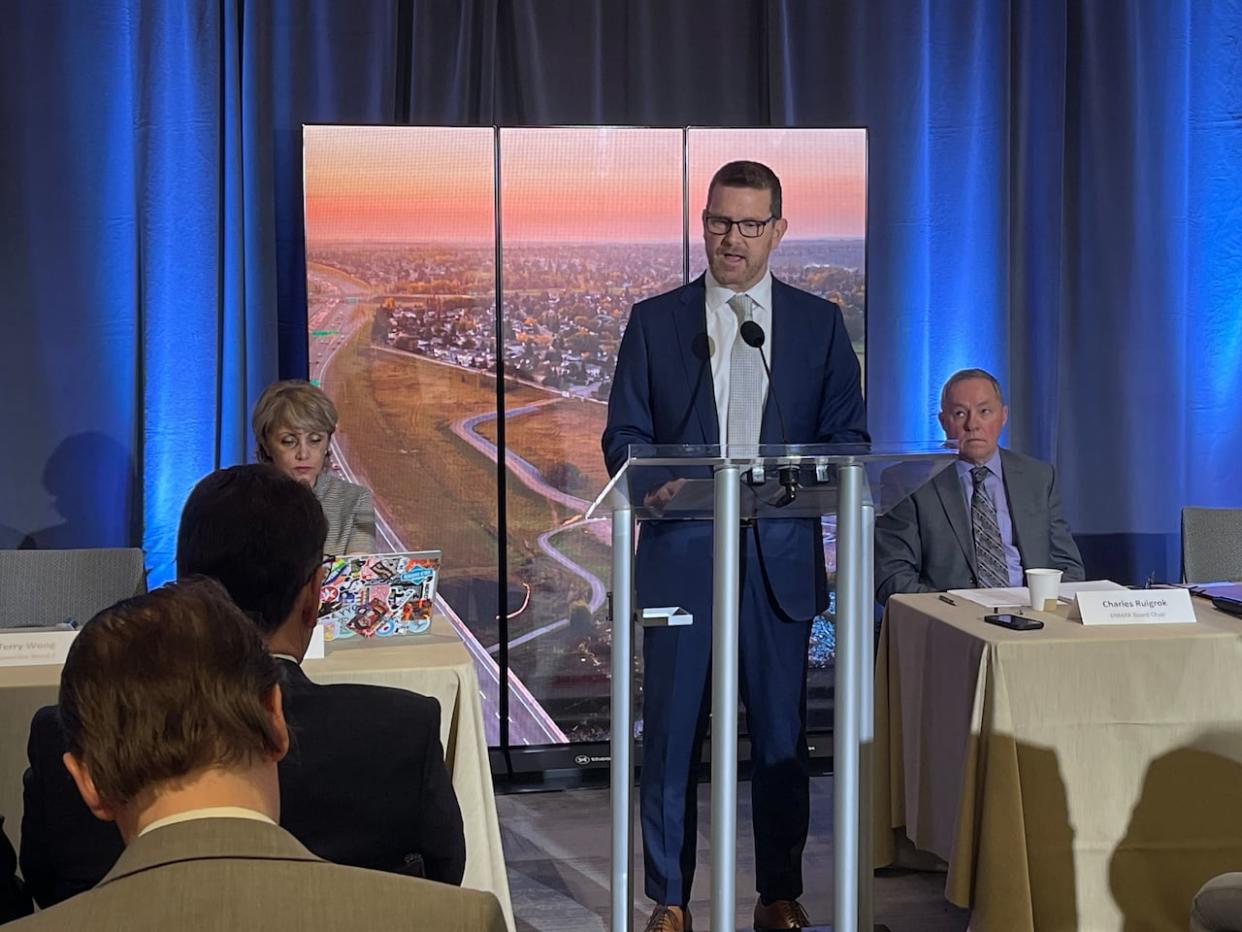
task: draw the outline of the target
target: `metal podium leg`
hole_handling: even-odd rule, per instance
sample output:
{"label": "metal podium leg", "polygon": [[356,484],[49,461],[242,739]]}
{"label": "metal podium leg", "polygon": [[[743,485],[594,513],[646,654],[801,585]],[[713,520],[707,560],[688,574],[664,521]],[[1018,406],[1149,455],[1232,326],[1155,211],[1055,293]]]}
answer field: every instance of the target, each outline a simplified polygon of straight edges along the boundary
{"label": "metal podium leg", "polygon": [[862,564],[861,620],[858,656],[859,733],[858,844],[858,913],[859,929],[868,932],[874,929],[873,879],[874,875],[873,795],[874,759],[874,542],[875,510],[871,501],[862,504],[861,538]]}
{"label": "metal podium leg", "polygon": [[834,701],[834,891],[834,932],[856,932],[860,929],[858,909],[859,877],[859,738],[860,655],[866,630],[862,617],[869,603],[864,590],[862,511],[863,472],[861,465],[850,464],[838,466],[836,657]]}
{"label": "metal podium leg", "polygon": [[735,928],[736,801],[737,791],[738,627],[740,560],[740,468],[731,465],[716,468],[714,484],[714,547],[712,645],[711,795],[711,929],[730,930]]}
{"label": "metal podium leg", "polygon": [[633,753],[632,643],[633,625],[633,583],[634,529],[632,511],[628,508],[614,510],[612,517],[613,574],[612,581],[612,604],[610,780],[611,832],[611,931],[631,932],[632,884],[633,821],[632,813]]}

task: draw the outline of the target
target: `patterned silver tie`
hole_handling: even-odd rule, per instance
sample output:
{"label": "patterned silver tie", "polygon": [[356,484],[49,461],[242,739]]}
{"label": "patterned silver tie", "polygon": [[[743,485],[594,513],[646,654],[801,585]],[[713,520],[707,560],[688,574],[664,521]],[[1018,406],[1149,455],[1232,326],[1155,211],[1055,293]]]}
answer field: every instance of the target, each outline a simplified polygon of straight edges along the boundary
{"label": "patterned silver tie", "polygon": [[756,446],[759,441],[762,413],[763,365],[759,350],[746,344],[740,333],[741,324],[752,318],[753,302],[749,295],[741,294],[732,296],[728,303],[738,318],[739,333],[733,344],[730,362],[726,443],[730,446]]}
{"label": "patterned silver tie", "polygon": [[974,466],[971,471],[973,483],[973,492],[971,502],[971,522],[975,549],[979,586],[985,588],[1007,587],[1010,581],[997,519],[996,507],[984,484],[991,471],[985,466]]}

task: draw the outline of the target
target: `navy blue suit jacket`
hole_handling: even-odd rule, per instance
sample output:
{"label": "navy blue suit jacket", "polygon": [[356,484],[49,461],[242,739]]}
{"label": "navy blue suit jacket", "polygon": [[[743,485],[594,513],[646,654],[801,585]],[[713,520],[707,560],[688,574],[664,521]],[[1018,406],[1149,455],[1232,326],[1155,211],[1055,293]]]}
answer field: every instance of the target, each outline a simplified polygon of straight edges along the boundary
{"label": "navy blue suit jacket", "polygon": [[[620,347],[602,446],[609,472],[615,474],[626,461],[630,444],[719,444],[719,426],[708,346],[703,276],[687,285],[634,306]],[[868,441],[858,363],[837,305],[772,279],[772,332],[765,348],[772,374],[761,426],[760,444],[858,443]],[[709,522],[655,521],[641,526],[636,569],[639,606],[679,605],[698,613],[711,611],[711,528]],[[766,587],[787,615],[806,621],[827,606],[826,575],[819,521],[803,519],[760,521],[759,540]],[[782,436],[778,402],[788,436]]]}

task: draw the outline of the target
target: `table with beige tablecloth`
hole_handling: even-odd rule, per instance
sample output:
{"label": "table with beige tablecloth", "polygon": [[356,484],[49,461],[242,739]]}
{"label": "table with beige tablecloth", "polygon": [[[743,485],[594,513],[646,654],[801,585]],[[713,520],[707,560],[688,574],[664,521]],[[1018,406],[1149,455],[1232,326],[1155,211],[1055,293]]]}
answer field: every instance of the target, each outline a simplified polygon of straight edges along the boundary
{"label": "table with beige tablecloth", "polygon": [[[463,886],[495,892],[513,929],[513,918],[483,724],[478,680],[470,657],[450,623],[437,615],[428,633],[398,640],[329,644],[325,659],[304,661],[303,668],[315,683],[365,683],[409,689],[438,699],[441,707],[441,738],[453,784],[463,813],[467,855]],[[26,765],[25,747],[32,715],[40,706],[56,703],[59,666],[0,668],[0,815],[7,816],[4,827],[15,846],[18,842],[21,809],[21,778]]]}
{"label": "table with beige tablecloth", "polygon": [[984,608],[960,599],[952,606],[929,594],[895,597],[888,602],[876,661],[875,836],[877,867],[893,863],[906,842],[947,862],[946,898],[970,909],[973,932],[1023,932],[1027,930],[1185,930],[1193,894],[1211,875],[1242,868],[1242,622],[1196,599],[1197,624],[1086,627],[1057,614],[1028,612],[1046,623],[1039,631],[1016,632],[983,623]]}

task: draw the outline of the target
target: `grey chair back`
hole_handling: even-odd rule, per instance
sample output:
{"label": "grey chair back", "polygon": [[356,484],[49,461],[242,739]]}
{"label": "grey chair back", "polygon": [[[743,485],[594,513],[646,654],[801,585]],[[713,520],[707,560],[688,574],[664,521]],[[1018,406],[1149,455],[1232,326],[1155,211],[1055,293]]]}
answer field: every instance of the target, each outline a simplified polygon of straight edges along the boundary
{"label": "grey chair back", "polygon": [[1201,583],[1224,580],[1242,580],[1242,509],[1220,508],[1183,507],[1181,515],[1182,550],[1182,580],[1188,583]]}
{"label": "grey chair back", "polygon": [[82,625],[99,611],[121,600],[147,591],[142,549],[133,548],[102,548],[74,550],[22,550],[0,551],[0,629],[29,625],[56,625],[71,619]]}

